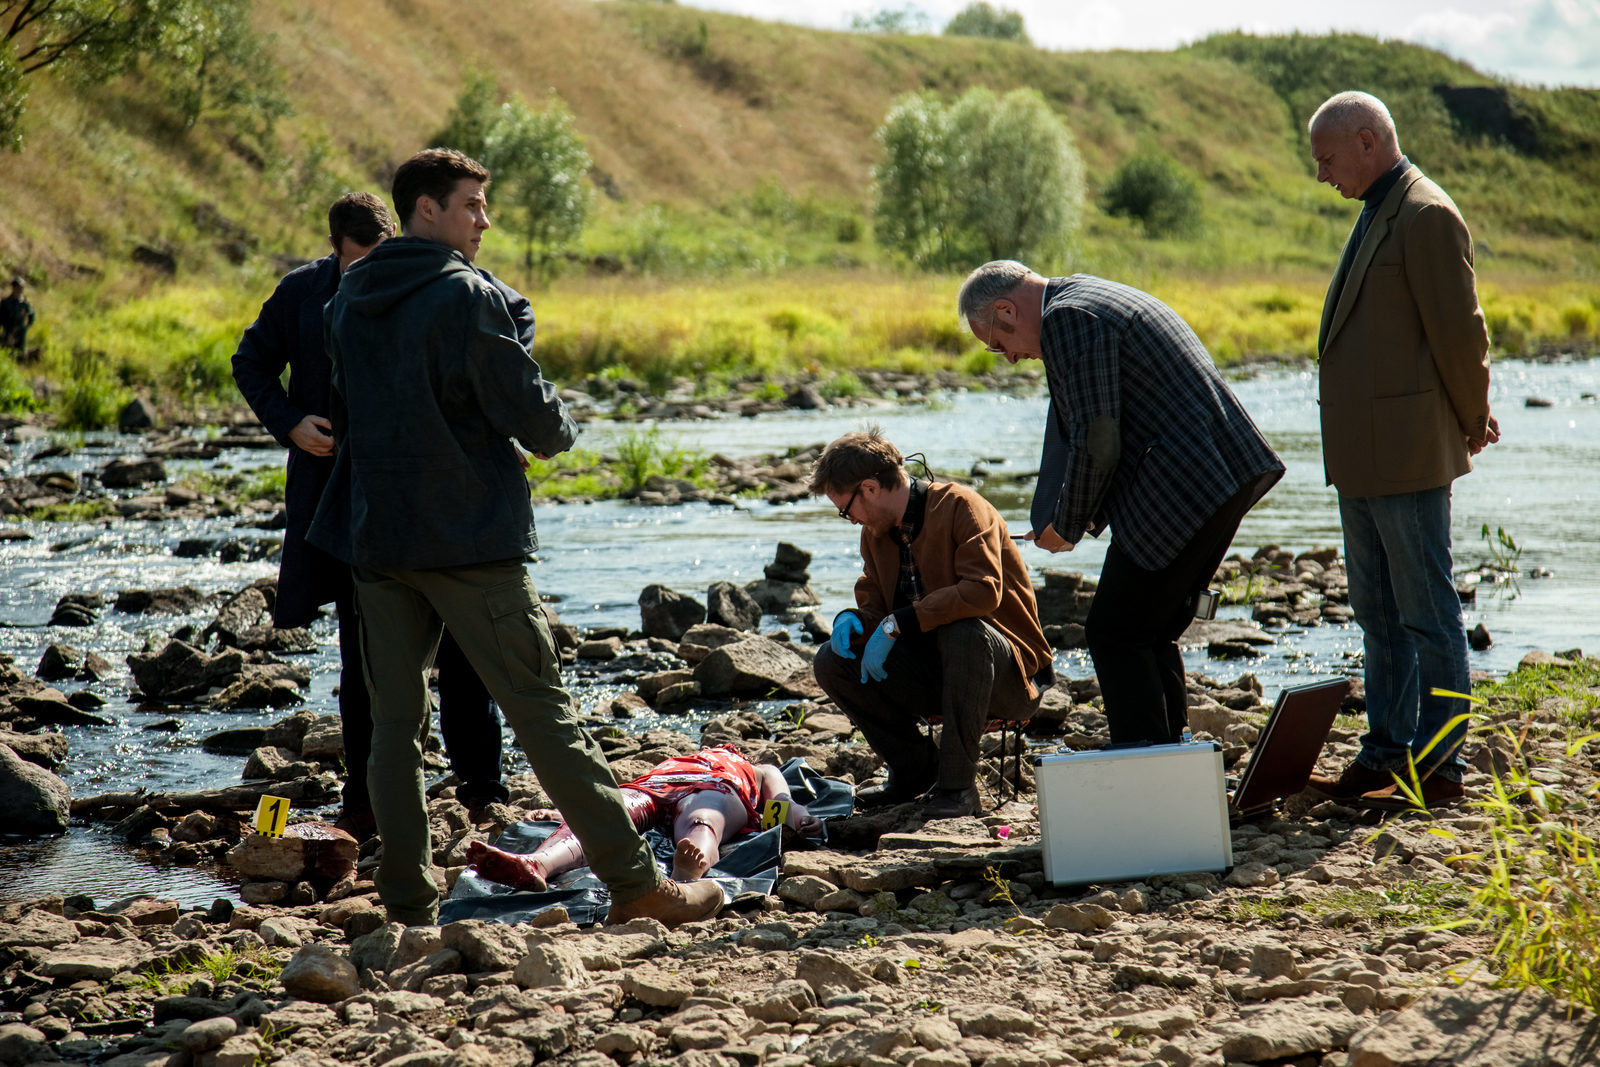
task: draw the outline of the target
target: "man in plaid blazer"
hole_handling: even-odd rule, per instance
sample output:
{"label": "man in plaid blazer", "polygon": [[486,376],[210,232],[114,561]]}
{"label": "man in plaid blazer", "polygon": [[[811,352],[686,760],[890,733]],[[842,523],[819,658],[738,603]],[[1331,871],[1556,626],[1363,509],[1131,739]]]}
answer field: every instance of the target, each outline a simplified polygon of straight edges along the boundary
{"label": "man in plaid blazer", "polygon": [[1016,261],[993,261],[973,271],[957,298],[960,314],[981,344],[1009,360],[1042,359],[1051,397],[1029,539],[1050,552],[1070,551],[1084,534],[1114,529],[1085,633],[1102,691],[1113,743],[1177,741],[1188,721],[1185,676],[1177,641],[1193,617],[1196,597],[1206,588],[1247,511],[1282,477],[1284,467],[1213,365],[1203,344],[1186,323],[1160,300],[1130,287],[1087,275],[1046,279]]}

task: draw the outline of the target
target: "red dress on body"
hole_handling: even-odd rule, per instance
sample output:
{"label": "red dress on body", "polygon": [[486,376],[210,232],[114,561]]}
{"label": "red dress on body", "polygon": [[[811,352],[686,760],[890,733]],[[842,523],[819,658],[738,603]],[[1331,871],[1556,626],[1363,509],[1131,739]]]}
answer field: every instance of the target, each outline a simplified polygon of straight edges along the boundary
{"label": "red dress on body", "polygon": [[677,804],[693,793],[710,789],[736,797],[744,806],[747,817],[746,828],[759,826],[761,821],[760,806],[761,784],[754,766],[731,745],[724,744],[662,761],[649,771],[622,785],[622,789],[643,793],[659,802],[657,811],[670,817],[675,816]]}

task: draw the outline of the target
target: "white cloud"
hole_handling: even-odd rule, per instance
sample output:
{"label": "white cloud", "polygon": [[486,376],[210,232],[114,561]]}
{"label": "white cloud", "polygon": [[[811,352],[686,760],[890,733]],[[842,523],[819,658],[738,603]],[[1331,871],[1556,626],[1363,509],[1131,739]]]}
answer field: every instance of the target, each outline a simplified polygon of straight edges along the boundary
{"label": "white cloud", "polygon": [[1407,39],[1433,45],[1484,70],[1531,83],[1600,86],[1600,0],[1517,0],[1509,12],[1473,15],[1447,9],[1426,13],[1412,20],[1399,35]]}
{"label": "white cloud", "polygon": [[[1347,0],[1340,8],[1269,0],[1076,0],[990,0],[1021,12],[1031,38],[1040,46],[1059,50],[1132,49],[1169,49],[1213,33],[1241,29],[1256,33],[1322,33],[1334,30],[1410,40],[1443,50],[1486,72],[1533,83],[1600,86],[1600,0],[1380,0]],[[913,4],[928,14],[936,28],[942,26],[968,0],[681,0],[691,5],[829,29],[844,29],[852,15]]]}

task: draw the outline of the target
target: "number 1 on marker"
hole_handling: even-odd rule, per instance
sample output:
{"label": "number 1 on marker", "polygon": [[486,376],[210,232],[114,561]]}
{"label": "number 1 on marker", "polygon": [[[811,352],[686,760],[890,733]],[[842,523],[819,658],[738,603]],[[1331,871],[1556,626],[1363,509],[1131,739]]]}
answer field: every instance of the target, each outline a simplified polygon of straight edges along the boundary
{"label": "number 1 on marker", "polygon": [[254,819],[254,827],[258,833],[266,836],[281,837],[286,826],[290,802],[285,798],[262,794],[259,800]]}

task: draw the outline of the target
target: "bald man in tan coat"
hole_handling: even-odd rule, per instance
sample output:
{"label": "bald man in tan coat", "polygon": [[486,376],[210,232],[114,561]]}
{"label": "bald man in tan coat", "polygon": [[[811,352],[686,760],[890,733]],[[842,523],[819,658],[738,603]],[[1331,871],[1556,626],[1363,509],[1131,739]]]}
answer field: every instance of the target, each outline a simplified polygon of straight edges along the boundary
{"label": "bald man in tan coat", "polygon": [[1461,745],[1466,726],[1451,721],[1467,709],[1460,700],[1430,695],[1433,688],[1469,692],[1465,628],[1453,578],[1450,535],[1451,482],[1472,469],[1470,457],[1498,439],[1498,425],[1489,408],[1488,337],[1475,286],[1471,235],[1451,198],[1402,155],[1392,119],[1382,102],[1365,93],[1346,92],[1325,101],[1310,121],[1310,140],[1319,180],[1364,203],[1327,294],[1318,342],[1321,419],[1326,479],[1338,490],[1352,609],[1364,635],[1368,728],[1356,759],[1336,778],[1313,777],[1312,788],[1338,800],[1384,803],[1411,762],[1424,777],[1423,796],[1431,807],[1463,798]]}

